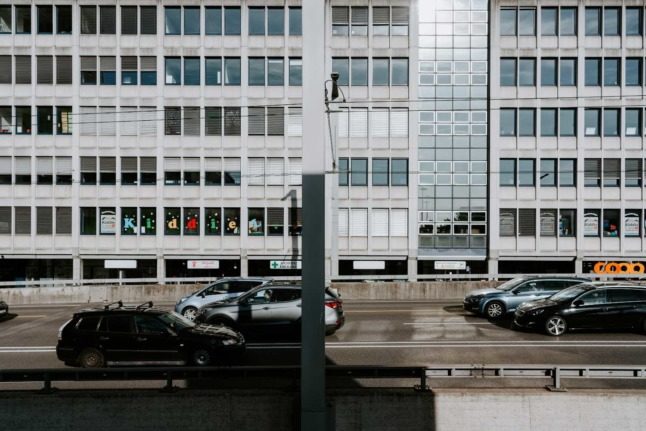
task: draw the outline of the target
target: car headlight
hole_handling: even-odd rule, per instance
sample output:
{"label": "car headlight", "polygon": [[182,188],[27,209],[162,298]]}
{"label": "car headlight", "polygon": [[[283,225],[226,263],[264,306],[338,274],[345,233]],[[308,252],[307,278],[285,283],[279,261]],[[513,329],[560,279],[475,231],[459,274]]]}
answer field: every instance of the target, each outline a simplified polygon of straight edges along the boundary
{"label": "car headlight", "polygon": [[546,310],[542,309],[538,309],[530,311],[530,313],[532,316],[536,316],[541,314]]}
{"label": "car headlight", "polygon": [[181,304],[182,303],[188,299],[188,297],[183,297],[179,299],[177,303],[177,304]]}
{"label": "car headlight", "polygon": [[230,339],[225,339],[222,341],[222,345],[227,346],[234,345],[238,343],[238,342],[239,341],[232,338],[228,338]]}

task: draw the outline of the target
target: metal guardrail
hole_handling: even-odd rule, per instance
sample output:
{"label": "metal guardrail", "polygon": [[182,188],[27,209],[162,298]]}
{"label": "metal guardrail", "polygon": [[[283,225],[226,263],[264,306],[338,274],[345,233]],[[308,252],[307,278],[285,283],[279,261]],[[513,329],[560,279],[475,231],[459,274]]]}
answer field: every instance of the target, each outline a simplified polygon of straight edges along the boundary
{"label": "metal guardrail", "polygon": [[[615,379],[646,380],[646,366],[557,365],[455,365],[424,367],[335,366],[326,366],[326,376],[359,379],[419,379],[419,384],[414,386],[415,390],[424,391],[431,389],[427,384],[430,379],[464,379],[468,378],[501,379],[551,379],[552,383],[546,388],[553,391],[563,391],[562,379]],[[144,381],[165,381],[164,390],[174,390],[173,382],[178,380],[226,378],[234,377],[245,378],[279,377],[298,379],[300,375],[300,366],[222,366],[220,367],[152,367],[97,369],[76,369],[72,368],[50,369],[10,369],[0,370],[0,383],[18,383],[39,382],[43,384],[42,392],[52,392],[52,382]]]}

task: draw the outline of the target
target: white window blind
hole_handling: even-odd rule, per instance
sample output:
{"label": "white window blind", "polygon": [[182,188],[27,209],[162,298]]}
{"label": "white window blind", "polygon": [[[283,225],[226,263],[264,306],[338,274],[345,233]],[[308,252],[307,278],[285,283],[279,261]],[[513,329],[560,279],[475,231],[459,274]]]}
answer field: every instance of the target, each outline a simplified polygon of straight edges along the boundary
{"label": "white window blind", "polygon": [[267,136],[284,136],[284,126],[285,122],[284,115],[284,107],[267,107]]}
{"label": "white window blind", "polygon": [[72,157],[56,157],[55,161],[56,167],[56,175],[72,175]]}
{"label": "white window blind", "polygon": [[36,164],[36,171],[38,175],[53,175],[53,162],[52,157],[37,157]]}
{"label": "white window blind", "polygon": [[371,136],[376,137],[388,137],[389,129],[389,113],[388,109],[374,109],[371,113]]}
{"label": "white window blind", "polygon": [[355,108],[350,111],[350,129],[351,137],[358,138],[367,137],[368,121],[368,112],[367,108]]}
{"label": "white window blind", "polygon": [[264,158],[248,158],[248,185],[264,185],[264,165],[265,161]]}
{"label": "white window blind", "polygon": [[179,172],[181,169],[181,159],[179,158],[164,158],[164,171],[167,172]]}
{"label": "white window blind", "polygon": [[408,109],[392,109],[390,113],[391,135],[393,137],[408,137]]}
{"label": "white window blind", "polygon": [[302,158],[289,158],[289,185],[301,185],[302,181]]}
{"label": "white window blind", "polygon": [[116,71],[116,57],[112,56],[101,56],[100,59],[100,68],[101,72],[112,72]]}
{"label": "white window blind", "polygon": [[371,216],[371,237],[383,237],[388,236],[389,229],[388,216],[388,209],[372,209]]}
{"label": "white window blind", "polygon": [[142,173],[144,172],[151,173],[149,172],[156,173],[157,163],[157,159],[154,157],[141,157],[140,160],[140,169]]}
{"label": "white window blind", "polygon": [[349,233],[348,224],[348,209],[346,209],[342,208],[338,210],[338,235],[342,237],[347,237]]}
{"label": "white window blind", "polygon": [[302,136],[302,107],[288,107],[288,118],[287,122],[288,132],[288,136]]}
{"label": "white window blind", "polygon": [[332,17],[333,25],[341,25],[349,23],[349,7],[332,7]]}
{"label": "white window blind", "polygon": [[395,237],[404,237],[408,236],[408,209],[391,209],[390,226],[390,236]]}
{"label": "white window blind", "polygon": [[345,108],[340,108],[341,112],[337,113],[337,136],[343,138],[347,138],[349,134],[349,109]]}
{"label": "white window blind", "polygon": [[114,157],[101,157],[99,158],[99,162],[100,172],[103,173],[115,173],[116,171],[116,158]]}
{"label": "white window blind", "polygon": [[157,136],[157,123],[158,113],[155,107],[139,107],[139,131],[140,135],[145,136]]}
{"label": "white window blind", "polygon": [[265,107],[248,107],[248,135],[265,135]]}
{"label": "white window blind", "polygon": [[116,129],[116,112],[114,107],[99,107],[99,136],[114,136]]}
{"label": "white window blind", "polygon": [[90,106],[81,106],[79,111],[80,115],[79,115],[74,118],[74,122],[80,123],[80,135],[85,136],[97,136],[96,111],[96,107]]}
{"label": "white window blind", "polygon": [[350,209],[350,236],[355,237],[366,237],[368,232],[367,209]]}
{"label": "white window blind", "polygon": [[284,185],[284,159],[280,158],[268,158],[267,161],[267,175],[268,173],[267,182],[268,185]]}
{"label": "white window blind", "polygon": [[185,158],[183,159],[184,167],[184,171],[187,172],[199,172],[200,170],[200,158],[194,157],[190,157],[192,158]]}
{"label": "white window blind", "polygon": [[184,119],[184,136],[200,136],[201,129],[200,108],[198,107],[186,107],[183,109]]}
{"label": "white window blind", "polygon": [[224,161],[224,171],[227,172],[240,172],[240,158],[225,158]]}
{"label": "white window blind", "polygon": [[5,157],[0,157],[0,175],[9,175],[12,173],[11,164],[11,157]]}
{"label": "white window blind", "polygon": [[121,157],[121,172],[129,172],[127,173],[137,172],[137,158],[135,157]]}
{"label": "white window blind", "polygon": [[31,175],[31,157],[15,157],[15,175]]}
{"label": "white window blind", "polygon": [[138,127],[137,122],[138,116],[137,107],[121,107],[119,115],[119,124],[120,134],[123,136],[136,136]]}
{"label": "white window blind", "polygon": [[221,158],[217,157],[208,157],[206,158],[205,159],[205,171],[208,172],[221,172],[222,168],[222,163]]}

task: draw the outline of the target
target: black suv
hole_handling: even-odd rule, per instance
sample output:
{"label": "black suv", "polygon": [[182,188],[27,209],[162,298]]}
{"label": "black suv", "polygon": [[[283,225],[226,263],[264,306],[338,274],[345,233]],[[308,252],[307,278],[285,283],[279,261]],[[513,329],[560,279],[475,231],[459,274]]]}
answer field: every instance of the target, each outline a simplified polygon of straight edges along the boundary
{"label": "black suv", "polygon": [[560,336],[570,329],[637,329],[646,332],[646,287],[624,283],[611,284],[607,283],[584,283],[563,290],[545,299],[527,302],[520,306],[515,313],[514,326],[521,328],[542,328],[549,336]]}
{"label": "black suv", "polygon": [[67,365],[91,368],[109,365],[171,365],[192,364],[203,366],[224,360],[238,360],[244,352],[245,342],[243,335],[229,327],[208,325],[197,325],[176,313],[152,308],[152,301],[136,307],[124,307],[120,301],[97,309],[84,310],[74,314],[71,320],[62,325],[58,333],[57,357]]}

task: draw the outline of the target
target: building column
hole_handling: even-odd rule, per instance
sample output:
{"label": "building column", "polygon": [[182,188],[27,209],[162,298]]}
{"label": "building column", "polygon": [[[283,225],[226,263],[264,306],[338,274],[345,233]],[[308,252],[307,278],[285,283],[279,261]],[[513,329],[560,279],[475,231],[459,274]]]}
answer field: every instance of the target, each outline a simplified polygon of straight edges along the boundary
{"label": "building column", "polygon": [[72,277],[73,280],[78,280],[82,279],[82,262],[80,257],[78,256],[73,256],[72,259],[73,260]]}
{"label": "building column", "polygon": [[166,277],[165,268],[165,262],[163,254],[161,255],[158,254],[156,257],[157,271],[157,278],[161,285],[161,280],[165,278]]}

